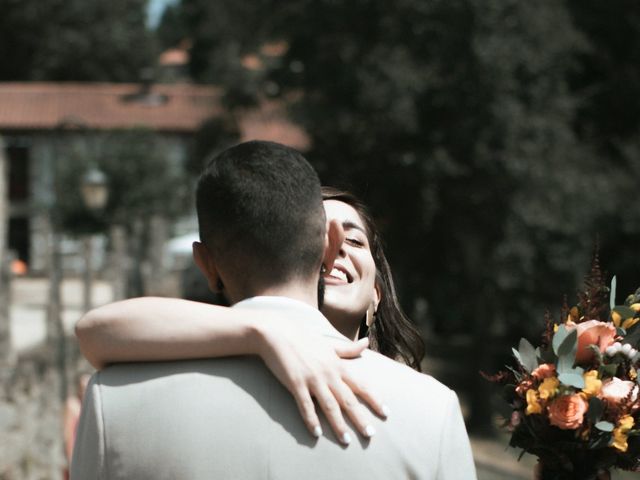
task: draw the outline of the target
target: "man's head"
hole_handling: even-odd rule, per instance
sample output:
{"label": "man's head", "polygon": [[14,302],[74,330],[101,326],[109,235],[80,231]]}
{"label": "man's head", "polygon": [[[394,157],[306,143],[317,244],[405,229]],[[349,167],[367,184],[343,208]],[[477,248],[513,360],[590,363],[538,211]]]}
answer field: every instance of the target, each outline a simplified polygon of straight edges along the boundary
{"label": "man's head", "polygon": [[[262,141],[253,141],[236,145],[215,156],[208,164],[201,175],[197,186],[196,203],[201,242],[193,247],[196,261],[207,277],[213,290],[230,287],[242,297],[252,295],[266,287],[278,286],[294,281],[311,281],[317,277],[322,260],[325,237],[325,220],[319,180],[315,171],[299,152],[283,145]],[[228,299],[235,302],[241,298]]]}

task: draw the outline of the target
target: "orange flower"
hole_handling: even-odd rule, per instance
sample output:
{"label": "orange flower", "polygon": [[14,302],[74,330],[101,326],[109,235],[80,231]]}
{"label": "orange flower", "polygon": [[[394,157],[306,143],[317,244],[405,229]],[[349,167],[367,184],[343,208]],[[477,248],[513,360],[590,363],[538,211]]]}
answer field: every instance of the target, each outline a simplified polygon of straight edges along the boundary
{"label": "orange flower", "polygon": [[576,429],[582,425],[585,414],[588,408],[588,403],[581,395],[577,394],[561,396],[552,401],[548,408],[549,421],[553,425],[561,429],[570,430]]}
{"label": "orange flower", "polygon": [[532,376],[538,380],[543,380],[543,379],[551,377],[555,375],[556,369],[555,365],[546,363],[539,366],[532,372]]}
{"label": "orange flower", "polygon": [[611,323],[607,323],[595,320],[589,320],[576,325],[566,324],[569,331],[577,328],[578,342],[576,357],[576,363],[587,363],[592,360],[594,353],[586,347],[594,343],[602,353],[607,347],[613,344],[616,333],[616,329]]}

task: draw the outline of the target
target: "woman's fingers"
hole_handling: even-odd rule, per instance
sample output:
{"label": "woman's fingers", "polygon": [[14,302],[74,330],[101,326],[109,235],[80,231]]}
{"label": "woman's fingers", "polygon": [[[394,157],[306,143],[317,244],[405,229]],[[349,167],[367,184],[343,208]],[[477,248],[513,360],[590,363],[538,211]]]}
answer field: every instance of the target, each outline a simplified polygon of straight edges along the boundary
{"label": "woman's fingers", "polygon": [[299,410],[307,427],[312,435],[317,438],[322,435],[322,430],[319,419],[316,412],[314,403],[306,385],[301,385],[292,392],[296,401]]}
{"label": "woman's fingers", "polygon": [[343,376],[343,380],[350,390],[359,397],[379,416],[386,419],[390,413],[390,409],[383,402],[377,393],[375,392],[363,382],[357,380],[347,372]]}
{"label": "woman's fingers", "polygon": [[342,414],[341,407],[333,392],[326,383],[316,383],[312,392],[321,409],[325,415],[330,425],[340,442],[344,445],[349,445],[351,442],[351,435]]}
{"label": "woman's fingers", "polygon": [[375,433],[375,429],[372,423],[372,417],[370,413],[357,399],[353,392],[345,382],[339,381],[332,389],[334,395],[341,406],[343,411],[351,421],[359,433],[366,438],[371,438]]}
{"label": "woman's fingers", "polygon": [[337,355],[342,358],[347,359],[355,358],[361,355],[361,354],[369,345],[369,341],[366,337],[354,342],[347,342],[341,341],[335,344],[334,348]]}

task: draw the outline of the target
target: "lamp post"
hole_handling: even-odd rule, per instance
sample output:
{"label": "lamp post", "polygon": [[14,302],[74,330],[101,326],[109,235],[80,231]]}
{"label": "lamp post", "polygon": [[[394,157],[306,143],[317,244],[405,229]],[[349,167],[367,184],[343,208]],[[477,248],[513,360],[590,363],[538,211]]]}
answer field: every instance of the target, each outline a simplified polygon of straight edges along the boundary
{"label": "lamp post", "polygon": [[[92,214],[97,215],[103,210],[107,203],[109,194],[107,180],[107,176],[100,170],[96,168],[91,168],[83,175],[80,187],[84,204]],[[92,286],[93,280],[92,276],[93,272],[92,264],[93,248],[93,236],[90,234],[86,234],[83,240],[83,252],[85,263],[83,287],[83,308],[85,312],[91,309],[92,305]]]}

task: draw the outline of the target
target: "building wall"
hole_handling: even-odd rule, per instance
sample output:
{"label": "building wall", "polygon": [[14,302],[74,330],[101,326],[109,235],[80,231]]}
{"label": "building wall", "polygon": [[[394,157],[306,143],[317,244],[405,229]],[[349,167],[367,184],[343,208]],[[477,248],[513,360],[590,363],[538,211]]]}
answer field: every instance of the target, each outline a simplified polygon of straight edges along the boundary
{"label": "building wall", "polygon": [[[99,155],[108,134],[84,131],[59,133],[42,131],[16,133],[4,132],[7,153],[14,151],[14,158],[8,161],[14,163],[14,168],[25,168],[27,173],[26,197],[10,201],[9,214],[11,219],[9,236],[12,241],[15,255],[28,263],[29,272],[36,275],[48,273],[52,240],[51,215],[55,213],[55,178],[60,169],[72,166],[82,156]],[[187,158],[189,136],[163,133],[157,137],[162,152],[167,155],[170,168],[183,169]],[[70,273],[80,273],[84,267],[81,240],[65,234],[62,239],[63,268]],[[101,269],[105,263],[103,254],[95,254],[94,265]],[[96,236],[97,247],[106,247],[107,243],[106,237]],[[80,188],[74,185],[66,185],[61,188]],[[104,252],[104,248],[96,248],[95,252]],[[16,162],[28,162],[26,167]],[[185,216],[190,216],[191,212],[185,212]],[[15,155],[18,150],[21,155]]]}

